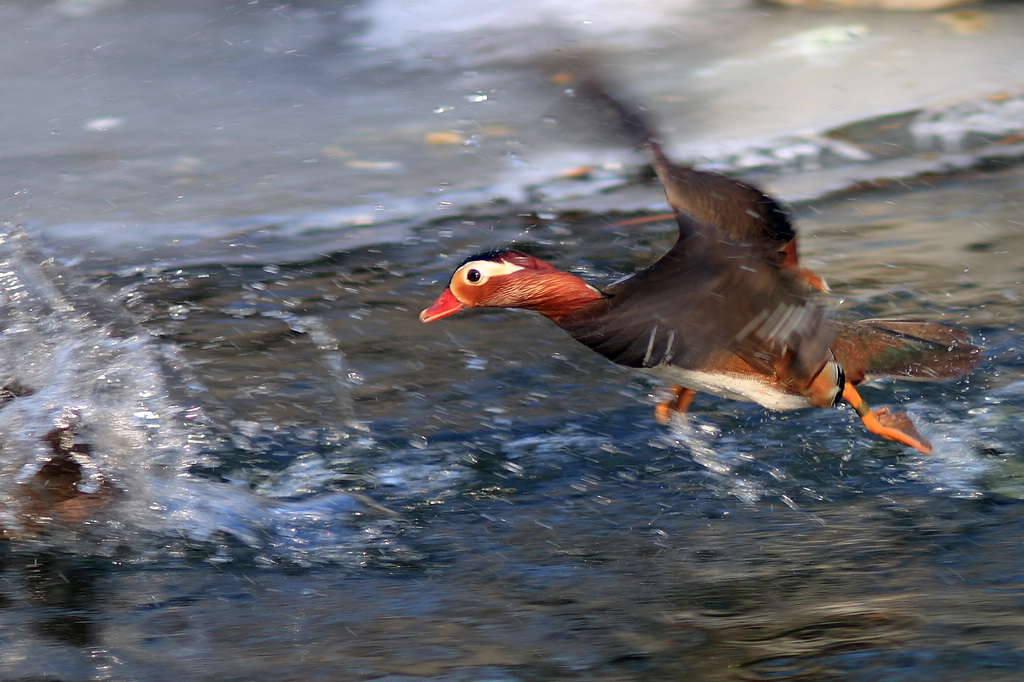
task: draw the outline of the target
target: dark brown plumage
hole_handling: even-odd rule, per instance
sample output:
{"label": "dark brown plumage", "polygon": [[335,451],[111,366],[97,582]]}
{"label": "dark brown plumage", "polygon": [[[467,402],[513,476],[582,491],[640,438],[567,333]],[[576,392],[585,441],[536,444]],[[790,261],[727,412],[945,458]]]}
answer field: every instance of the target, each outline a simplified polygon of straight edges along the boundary
{"label": "dark brown plumage", "polygon": [[653,265],[604,290],[605,297],[558,321],[574,338],[618,364],[647,369],[663,364],[703,369],[722,349],[734,354],[765,375],[782,375],[787,384],[801,388],[809,383],[830,358],[829,347],[833,334],[821,308],[809,301],[803,286],[790,274],[764,262],[752,247],[723,238],[720,232],[683,212],[677,215],[680,235],[674,247]]}

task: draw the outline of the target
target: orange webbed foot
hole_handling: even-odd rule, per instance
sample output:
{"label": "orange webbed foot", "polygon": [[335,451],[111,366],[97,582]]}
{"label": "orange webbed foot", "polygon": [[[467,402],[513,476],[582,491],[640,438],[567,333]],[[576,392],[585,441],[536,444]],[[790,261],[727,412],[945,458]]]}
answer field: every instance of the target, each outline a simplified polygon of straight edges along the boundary
{"label": "orange webbed foot", "polygon": [[670,390],[672,394],[672,397],[659,403],[655,409],[655,418],[658,424],[664,425],[670,422],[673,413],[685,414],[688,410],[697,392],[679,385],[673,385]]}
{"label": "orange webbed foot", "polygon": [[885,407],[875,410],[870,409],[866,403],[851,384],[846,384],[844,389],[843,398],[852,405],[861,419],[868,431],[884,438],[905,444],[918,450],[924,454],[929,454],[933,451],[931,444],[919,434],[907,414],[902,412],[891,412]]}
{"label": "orange webbed foot", "polygon": [[[892,438],[911,446],[925,454],[929,454],[933,451],[931,444],[919,434],[906,412],[890,412],[886,407],[875,410],[875,416],[887,433],[896,431],[906,439]],[[886,435],[887,439],[892,437]]]}

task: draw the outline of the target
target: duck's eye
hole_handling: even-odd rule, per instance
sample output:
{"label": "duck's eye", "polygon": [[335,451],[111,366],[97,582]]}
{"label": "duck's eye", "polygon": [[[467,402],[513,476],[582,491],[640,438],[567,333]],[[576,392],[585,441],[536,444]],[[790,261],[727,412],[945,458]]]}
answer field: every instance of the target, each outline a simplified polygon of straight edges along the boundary
{"label": "duck's eye", "polygon": [[453,275],[452,284],[457,286],[472,287],[483,286],[497,277],[501,277],[522,269],[522,267],[503,261],[494,261],[483,259],[477,259],[462,265]]}

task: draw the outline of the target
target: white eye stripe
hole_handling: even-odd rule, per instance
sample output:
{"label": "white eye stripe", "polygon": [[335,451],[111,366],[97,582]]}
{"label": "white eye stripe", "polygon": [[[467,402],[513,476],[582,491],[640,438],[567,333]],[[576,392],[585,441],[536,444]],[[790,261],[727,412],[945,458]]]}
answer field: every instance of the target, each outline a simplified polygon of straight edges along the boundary
{"label": "white eye stripe", "polygon": [[[478,260],[480,261],[472,261],[460,267],[455,276],[471,284],[479,284],[492,277],[506,275],[524,269],[522,266],[517,265],[503,261],[496,262],[494,261]],[[475,271],[479,273],[479,277],[474,280],[470,277],[470,271]]]}

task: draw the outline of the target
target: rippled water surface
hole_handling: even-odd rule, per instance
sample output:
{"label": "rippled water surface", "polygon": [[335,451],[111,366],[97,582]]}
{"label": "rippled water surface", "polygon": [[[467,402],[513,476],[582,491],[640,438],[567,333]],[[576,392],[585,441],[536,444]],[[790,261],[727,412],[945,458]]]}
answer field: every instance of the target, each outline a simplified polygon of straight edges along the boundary
{"label": "rippled water surface", "polygon": [[[110,155],[61,157],[31,144],[19,151],[25,198],[7,197],[14,218],[1,239],[0,528],[0,675],[5,679],[437,679],[448,680],[653,679],[1015,679],[1024,662],[1023,362],[1020,317],[1024,275],[1024,186],[1019,133],[1003,126],[1016,96],[970,97],[942,114],[850,117],[846,128],[819,118],[819,136],[743,139],[711,161],[776,185],[794,202],[804,260],[833,287],[828,300],[840,318],[915,316],[967,327],[986,352],[970,378],[941,384],[882,383],[862,391],[869,402],[907,410],[936,449],[930,457],[867,434],[851,410],[808,410],[782,414],[701,394],[685,422],[659,427],[651,414],[665,387],[588,352],[542,318],[520,311],[473,311],[425,326],[416,319],[465,255],[497,245],[527,241],[545,258],[603,284],[652,261],[672,243],[676,230],[667,222],[620,223],[664,210],[659,188],[643,179],[642,156],[626,148],[614,163],[599,161],[616,140],[564,139],[541,102],[561,102],[523,54],[496,53],[452,2],[451,27],[477,39],[475,51],[444,56],[430,31],[395,46],[373,29],[397,10],[388,3],[367,3],[357,15],[336,17],[319,5],[245,11],[246,24],[228,9],[139,13],[106,3],[62,3],[46,14],[27,4],[3,8],[23,33],[40,24],[59,37],[38,59],[80,44],[150,55],[135,32],[103,44],[96,36],[130,16],[141,29],[172,29],[231,67],[225,73],[180,70],[175,86],[227,84],[217,97],[269,104],[319,100],[334,78],[351,77],[361,95],[380,95],[301,135],[250,107],[218,155],[202,144],[183,158],[181,132],[132,127],[150,105],[127,97],[86,113],[72,136],[123,134],[118,143],[71,142]],[[508,130],[454,149],[407,143],[435,130],[432,100],[420,120],[414,93],[431,77],[462,97],[464,80],[518,82],[527,112],[492,111]],[[723,3],[727,25],[745,40],[727,57],[698,41],[681,42],[722,78],[786,35],[802,35],[765,57],[776,75],[793,49],[818,50],[794,74],[841,66],[851,48],[830,52],[830,33],[805,35],[824,21],[784,12],[782,26],[739,3]],[[638,66],[642,37],[663,36],[649,48],[661,58],[675,43],[642,15],[627,30],[600,34],[629,70]],[[902,33],[945,36],[933,17],[897,19],[890,27],[870,15],[837,15],[838,25],[866,23],[879,51]],[[284,150],[259,171],[247,166],[249,136]],[[181,125],[205,135],[236,106],[222,103]],[[591,154],[588,158],[529,156],[544,139]],[[384,153],[369,159],[349,118],[376,132]],[[1015,5],[997,3],[990,36],[1024,17]],[[159,69],[129,59],[110,63],[159,81]],[[204,154],[225,165],[208,175],[196,171]],[[436,176],[448,173],[459,192],[451,202]],[[472,176],[496,164],[523,176]],[[171,62],[190,51],[161,37]],[[710,89],[691,108],[721,104]],[[311,169],[331,158],[341,163],[321,175]],[[653,63],[650,77],[664,85],[666,70]],[[939,120],[950,148],[934,143]],[[589,168],[559,177],[572,161]],[[774,32],[758,45],[757,27]]]}

